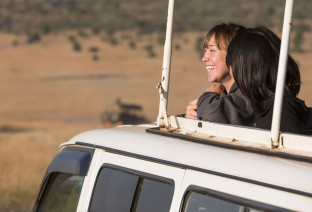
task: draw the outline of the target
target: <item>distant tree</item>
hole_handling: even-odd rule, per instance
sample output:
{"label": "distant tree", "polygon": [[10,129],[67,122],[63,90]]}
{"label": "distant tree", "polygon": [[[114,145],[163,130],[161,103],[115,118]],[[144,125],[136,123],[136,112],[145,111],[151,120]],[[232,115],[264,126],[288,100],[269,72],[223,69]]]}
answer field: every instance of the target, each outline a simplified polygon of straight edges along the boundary
{"label": "distant tree", "polygon": [[81,51],[82,48],[79,42],[77,41],[76,41],[72,43],[73,47],[73,50],[77,52]]}
{"label": "distant tree", "polygon": [[130,41],[129,43],[129,47],[132,49],[135,49],[136,47],[136,43],[134,41]]}
{"label": "distant tree", "polygon": [[71,42],[75,42],[76,40],[75,36],[72,35],[68,37],[69,41]]}
{"label": "distant tree", "polygon": [[79,29],[78,34],[79,36],[84,38],[88,38],[89,37],[88,33],[84,32],[86,31],[80,30]]}
{"label": "distant tree", "polygon": [[303,51],[302,50],[302,45],[304,41],[304,33],[309,29],[307,25],[302,24],[295,27],[294,28],[294,33],[295,33],[293,41],[293,50],[299,52]]}
{"label": "distant tree", "polygon": [[51,27],[50,26],[46,24],[42,24],[41,27],[40,27],[43,34],[49,34],[51,31]]}
{"label": "distant tree", "polygon": [[39,42],[41,39],[41,35],[38,33],[30,33],[29,35],[28,33],[27,43],[31,44],[32,43]]}
{"label": "distant tree", "polygon": [[164,45],[165,41],[165,36],[159,36],[157,40],[159,45]]}
{"label": "distant tree", "polygon": [[118,41],[116,37],[111,37],[109,40],[110,44],[114,46],[118,45]]}
{"label": "distant tree", "polygon": [[156,53],[154,51],[154,46],[151,44],[147,45],[143,48],[147,51],[149,57],[156,57]]}
{"label": "distant tree", "polygon": [[89,48],[89,51],[93,53],[97,53],[99,50],[99,48],[95,46],[93,46]]}
{"label": "distant tree", "polygon": [[175,50],[180,50],[181,48],[180,44],[176,43],[174,46]]}
{"label": "distant tree", "polygon": [[12,43],[13,46],[18,46],[19,45],[19,41],[18,40],[14,40]]}
{"label": "distant tree", "polygon": [[95,61],[99,60],[99,59],[98,55],[94,54],[93,57],[94,62]]}
{"label": "distant tree", "polygon": [[203,53],[202,45],[204,41],[205,38],[202,36],[201,36],[197,38],[195,46],[195,49],[198,53],[201,58],[202,56],[202,51]]}
{"label": "distant tree", "polygon": [[99,34],[101,32],[102,28],[99,26],[95,26],[91,28],[93,29],[92,30],[93,34]]}

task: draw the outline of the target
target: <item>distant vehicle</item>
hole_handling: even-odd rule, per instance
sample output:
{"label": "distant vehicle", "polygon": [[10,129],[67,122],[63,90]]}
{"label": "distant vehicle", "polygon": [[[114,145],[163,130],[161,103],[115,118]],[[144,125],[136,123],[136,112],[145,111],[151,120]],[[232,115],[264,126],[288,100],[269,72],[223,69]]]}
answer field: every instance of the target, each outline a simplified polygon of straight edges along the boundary
{"label": "distant vehicle", "polygon": [[115,101],[119,109],[118,111],[110,111],[108,110],[103,112],[100,117],[101,121],[105,127],[111,127],[115,125],[130,124],[138,124],[147,123],[150,121],[143,115],[142,110],[143,110],[142,106],[141,106],[137,104],[123,103],[119,98]]}
{"label": "distant vehicle", "polygon": [[[160,95],[160,104],[157,124],[141,125],[132,126],[126,125],[109,129],[94,130],[81,133],[61,145],[61,149],[51,162],[44,177],[34,208],[36,212],[62,211],[119,212],[127,211],[146,212],[178,211],[189,212],[220,211],[312,211],[312,139],[311,135],[301,135],[279,132],[279,125],[272,124],[272,131],[216,123],[197,120],[186,119],[180,116],[167,116],[167,108],[171,47],[171,37],[173,6],[174,0],[169,0],[167,32],[164,54],[163,70],[162,79],[158,86]],[[286,1],[280,64],[286,61],[282,57],[288,54],[288,40],[284,37],[289,38],[293,0]],[[279,105],[281,100],[276,100],[275,104]],[[283,82],[276,86],[284,86]],[[307,131],[311,126],[307,126]]]}

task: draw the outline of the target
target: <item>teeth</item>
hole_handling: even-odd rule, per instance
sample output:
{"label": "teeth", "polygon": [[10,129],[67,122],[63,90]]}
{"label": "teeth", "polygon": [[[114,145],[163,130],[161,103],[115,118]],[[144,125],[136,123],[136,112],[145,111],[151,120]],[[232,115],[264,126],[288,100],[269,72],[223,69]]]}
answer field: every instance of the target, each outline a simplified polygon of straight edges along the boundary
{"label": "teeth", "polygon": [[206,68],[209,72],[210,71],[214,69],[214,66],[206,66]]}

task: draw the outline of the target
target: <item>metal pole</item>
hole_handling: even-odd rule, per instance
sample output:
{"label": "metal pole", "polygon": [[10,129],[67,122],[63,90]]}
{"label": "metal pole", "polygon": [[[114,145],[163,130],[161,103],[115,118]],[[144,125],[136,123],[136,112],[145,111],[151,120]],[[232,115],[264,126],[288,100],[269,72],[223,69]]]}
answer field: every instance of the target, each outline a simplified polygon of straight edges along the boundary
{"label": "metal pole", "polygon": [[169,0],[168,11],[167,23],[166,34],[166,38],[164,48],[163,62],[162,69],[162,76],[161,81],[158,86],[160,96],[159,113],[157,119],[157,125],[161,127],[165,127],[163,126],[170,127],[168,126],[169,124],[167,118],[167,112],[168,99],[169,87],[170,69],[171,63],[172,41],[172,32],[173,20],[174,4],[174,0]]}
{"label": "metal pole", "polygon": [[287,71],[288,54],[289,46],[290,35],[292,14],[293,6],[293,0],[286,0],[285,10],[284,14],[284,18],[282,36],[280,52],[279,61],[277,80],[274,103],[272,122],[271,131],[271,141],[268,142],[267,146],[268,148],[277,147],[279,144],[279,138],[281,118],[282,109],[284,92],[285,79]]}

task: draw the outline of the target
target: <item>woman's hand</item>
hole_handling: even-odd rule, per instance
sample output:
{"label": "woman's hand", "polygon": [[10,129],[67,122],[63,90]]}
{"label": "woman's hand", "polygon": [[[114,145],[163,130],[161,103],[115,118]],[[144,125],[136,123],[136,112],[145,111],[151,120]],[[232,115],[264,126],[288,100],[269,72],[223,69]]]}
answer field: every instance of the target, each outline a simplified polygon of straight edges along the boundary
{"label": "woman's hand", "polygon": [[192,101],[188,104],[186,111],[185,118],[196,119],[197,119],[197,103],[198,99],[196,99]]}
{"label": "woman's hand", "polygon": [[220,94],[218,95],[224,94],[224,92],[222,88],[221,84],[214,84],[216,85],[211,85],[211,86],[207,88],[206,92],[214,92]]}

